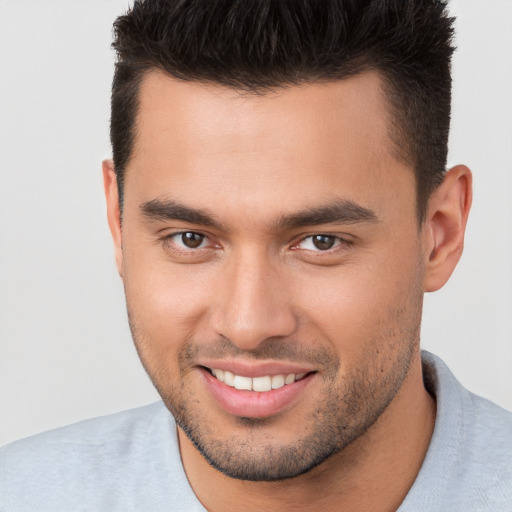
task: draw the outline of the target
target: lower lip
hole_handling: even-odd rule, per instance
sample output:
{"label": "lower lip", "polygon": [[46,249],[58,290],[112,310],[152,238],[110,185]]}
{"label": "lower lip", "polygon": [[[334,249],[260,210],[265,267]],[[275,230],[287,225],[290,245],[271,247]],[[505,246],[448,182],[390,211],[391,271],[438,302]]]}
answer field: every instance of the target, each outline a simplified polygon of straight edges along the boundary
{"label": "lower lip", "polygon": [[230,414],[236,416],[250,418],[263,418],[275,415],[293,406],[300,398],[305,389],[312,381],[315,374],[310,374],[292,384],[288,384],[278,389],[274,389],[266,392],[259,392],[243,390],[239,390],[225,384],[216,378],[208,371],[201,367],[200,372],[209,391],[225,411]]}

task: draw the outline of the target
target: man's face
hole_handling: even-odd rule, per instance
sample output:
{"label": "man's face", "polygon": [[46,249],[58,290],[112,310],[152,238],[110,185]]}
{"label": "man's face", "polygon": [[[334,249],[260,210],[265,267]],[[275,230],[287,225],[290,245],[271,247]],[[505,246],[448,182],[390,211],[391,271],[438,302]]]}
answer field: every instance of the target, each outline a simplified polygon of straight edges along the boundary
{"label": "man's face", "polygon": [[122,270],[130,321],[136,347],[146,369],[177,422],[213,466],[232,477],[253,480],[274,480],[302,474],[360,437],[376,421],[400,388],[417,353],[422,300],[423,252],[416,216],[415,180],[412,170],[398,159],[387,132],[390,122],[378,75],[370,73],[329,84],[297,86],[259,96],[239,93],[226,88],[177,81],[154,71],[143,80],[133,156],[126,171],[122,237]]}

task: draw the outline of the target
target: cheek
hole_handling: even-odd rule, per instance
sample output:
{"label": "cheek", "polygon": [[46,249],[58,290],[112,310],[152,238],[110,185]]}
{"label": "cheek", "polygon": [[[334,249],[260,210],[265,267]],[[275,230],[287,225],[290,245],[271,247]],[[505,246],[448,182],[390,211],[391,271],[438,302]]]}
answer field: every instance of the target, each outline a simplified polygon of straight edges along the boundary
{"label": "cheek", "polygon": [[197,265],[183,265],[179,266],[161,258],[148,257],[125,249],[125,259],[124,282],[127,303],[133,319],[137,324],[137,328],[142,331],[154,346],[175,344],[191,336],[197,329],[209,302],[210,285]]}
{"label": "cheek", "polygon": [[359,360],[367,354],[376,350],[386,352],[398,347],[401,340],[412,342],[417,335],[417,326],[420,320],[422,303],[421,276],[418,260],[409,253],[411,257],[402,259],[388,254],[380,258],[369,258],[364,265],[354,264],[332,269],[321,278],[317,277],[312,287],[307,281],[300,281],[301,285],[295,292],[295,296],[301,297],[301,315],[313,330],[317,330],[334,345],[342,360]]}

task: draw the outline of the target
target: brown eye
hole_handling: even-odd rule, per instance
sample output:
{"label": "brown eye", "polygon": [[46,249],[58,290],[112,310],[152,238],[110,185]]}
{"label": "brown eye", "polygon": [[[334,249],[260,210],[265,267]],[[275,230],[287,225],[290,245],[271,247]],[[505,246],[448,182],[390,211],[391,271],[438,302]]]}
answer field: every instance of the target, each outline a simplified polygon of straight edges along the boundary
{"label": "brown eye", "polygon": [[312,237],[312,243],[316,249],[321,250],[326,250],[331,249],[334,245],[336,241],[336,237],[328,235],[319,234]]}
{"label": "brown eye", "polygon": [[195,249],[201,246],[205,238],[205,236],[201,234],[193,232],[185,232],[180,234],[180,238],[183,245],[187,248],[191,249]]}

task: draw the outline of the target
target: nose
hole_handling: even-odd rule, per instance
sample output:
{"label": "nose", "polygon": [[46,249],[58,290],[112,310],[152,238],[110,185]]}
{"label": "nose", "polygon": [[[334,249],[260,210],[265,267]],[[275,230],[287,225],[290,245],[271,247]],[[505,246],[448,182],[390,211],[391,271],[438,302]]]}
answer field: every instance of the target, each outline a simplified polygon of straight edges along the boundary
{"label": "nose", "polygon": [[297,321],[293,311],[293,305],[287,290],[285,274],[271,264],[267,257],[252,253],[244,256],[240,255],[232,261],[223,277],[223,282],[217,298],[213,321],[213,326],[217,334],[226,338],[243,350],[253,350],[270,338],[281,338],[291,335],[296,329]]}

